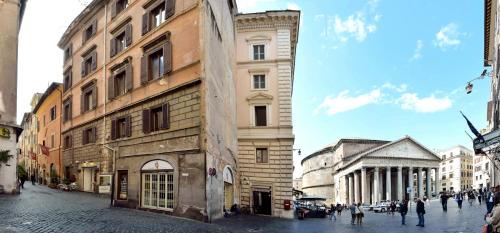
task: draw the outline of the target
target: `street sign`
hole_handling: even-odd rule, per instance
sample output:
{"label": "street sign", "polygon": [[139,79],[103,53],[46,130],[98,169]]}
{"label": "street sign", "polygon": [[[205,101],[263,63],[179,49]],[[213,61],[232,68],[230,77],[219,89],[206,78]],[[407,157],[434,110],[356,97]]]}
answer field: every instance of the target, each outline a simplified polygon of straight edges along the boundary
{"label": "street sign", "polygon": [[408,194],[412,192],[412,187],[407,187],[406,191]]}

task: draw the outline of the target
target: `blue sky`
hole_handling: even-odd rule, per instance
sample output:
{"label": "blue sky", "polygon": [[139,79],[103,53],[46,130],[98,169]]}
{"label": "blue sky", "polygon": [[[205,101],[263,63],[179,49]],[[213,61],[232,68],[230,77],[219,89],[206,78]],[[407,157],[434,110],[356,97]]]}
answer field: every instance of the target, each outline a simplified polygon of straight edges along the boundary
{"label": "blue sky", "polygon": [[469,129],[458,111],[463,111],[478,128],[486,127],[486,104],[489,98],[489,78],[474,82],[474,91],[467,96],[464,89],[467,82],[480,74],[483,68],[483,1],[427,0],[414,1],[392,0],[335,0],[295,1],[261,0],[253,1],[239,0],[238,5],[241,12],[262,11],[268,9],[301,9],[302,17],[296,63],[293,103],[293,117],[296,148],[302,149],[302,156],[295,155],[296,177],[301,175],[300,160],[309,154],[340,138],[353,137],[393,140],[409,135],[431,149],[444,149],[460,143],[470,149],[471,143],[464,131]]}
{"label": "blue sky", "polygon": [[[301,175],[300,161],[307,155],[340,138],[353,137],[393,140],[409,135],[431,149],[443,149],[458,144],[471,147],[470,141],[464,132],[468,128],[458,111],[463,110],[478,129],[486,126],[486,104],[489,98],[490,78],[475,82],[472,94],[466,95],[464,89],[466,83],[480,74],[483,68],[483,2],[474,0],[421,0],[417,1],[395,0],[237,0],[240,12],[248,12],[284,9],[301,9],[302,16],[296,64],[293,104],[294,133],[296,137],[295,148],[302,149],[302,155],[294,154],[295,176]],[[20,34],[18,94],[18,122],[22,120],[22,113],[30,111],[29,103],[33,93],[45,91],[51,81],[62,81],[61,66],[62,52],[56,45],[67,26],[78,14],[89,0],[33,0],[28,3]],[[46,14],[46,9],[66,9],[55,14]]]}

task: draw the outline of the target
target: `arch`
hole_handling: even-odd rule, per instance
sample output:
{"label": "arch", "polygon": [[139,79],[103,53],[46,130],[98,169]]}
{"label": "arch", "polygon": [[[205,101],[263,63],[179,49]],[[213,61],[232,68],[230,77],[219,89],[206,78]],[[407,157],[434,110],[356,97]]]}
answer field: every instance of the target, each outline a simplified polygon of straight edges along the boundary
{"label": "arch", "polygon": [[232,170],[230,167],[231,166],[226,166],[223,171],[223,181],[227,183],[232,184],[234,183],[234,178]]}
{"label": "arch", "polygon": [[141,167],[141,171],[145,171],[164,170],[174,170],[173,166],[168,162],[167,161],[156,159],[158,160],[152,160],[148,162],[147,162]]}

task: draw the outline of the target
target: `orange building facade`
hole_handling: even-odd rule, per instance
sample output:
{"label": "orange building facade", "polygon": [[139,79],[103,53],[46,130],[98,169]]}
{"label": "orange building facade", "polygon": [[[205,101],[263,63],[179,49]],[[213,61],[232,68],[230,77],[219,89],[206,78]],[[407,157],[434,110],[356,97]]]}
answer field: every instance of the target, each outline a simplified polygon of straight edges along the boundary
{"label": "orange building facade", "polygon": [[38,146],[36,150],[35,173],[39,183],[44,184],[59,184],[62,174],[61,157],[62,159],[61,142],[61,104],[63,87],[61,83],[52,83],[42,96],[33,110],[34,116],[36,117],[37,127],[37,138]]}

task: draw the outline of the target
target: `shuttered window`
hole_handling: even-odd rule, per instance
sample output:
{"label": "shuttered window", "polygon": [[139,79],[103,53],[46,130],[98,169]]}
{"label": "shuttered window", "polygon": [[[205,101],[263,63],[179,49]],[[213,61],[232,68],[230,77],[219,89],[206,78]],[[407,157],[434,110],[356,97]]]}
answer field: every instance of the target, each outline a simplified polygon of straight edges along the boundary
{"label": "shuttered window", "polygon": [[257,148],[256,151],[256,162],[259,163],[268,163],[268,149],[266,148]]}
{"label": "shuttered window", "polygon": [[81,76],[84,77],[86,76],[97,69],[97,53],[94,48],[94,50],[86,55],[83,59],[81,67]]}
{"label": "shuttered window", "polygon": [[267,115],[266,106],[255,106],[255,126],[267,126]]}
{"label": "shuttered window", "polygon": [[145,50],[142,58],[141,59],[141,84],[145,84],[149,81],[161,78],[166,75],[172,71],[172,44],[170,40],[170,34],[169,31],[166,35],[166,40],[158,40],[159,42],[155,44],[147,46]]}
{"label": "shuttered window", "polygon": [[121,138],[130,137],[131,135],[131,116],[127,116],[123,117],[112,120],[111,125],[111,139],[113,140]]}
{"label": "shuttered window", "polygon": [[68,149],[72,147],[72,139],[71,135],[66,135],[64,138],[64,145],[63,145],[65,149]]}
{"label": "shuttered window", "polygon": [[97,88],[95,82],[96,81],[94,81],[82,88],[81,103],[81,113],[83,113],[87,111],[95,109],[97,106]]}
{"label": "shuttered window", "polygon": [[97,132],[96,127],[91,127],[93,128],[88,128],[83,130],[82,133],[82,144],[85,145],[91,143],[95,143],[97,140]]}
{"label": "shuttered window", "polygon": [[96,34],[97,30],[97,19],[94,19],[86,28],[83,32],[82,39],[83,40],[82,43],[83,44],[90,39]]}
{"label": "shuttered window", "polygon": [[152,29],[159,26],[161,24],[166,20],[175,14],[175,0],[167,0],[165,1],[158,1],[153,3],[146,6],[146,12],[143,16],[142,23],[142,35],[144,35]]}
{"label": "shuttered window", "polygon": [[71,96],[69,97],[63,101],[63,122],[65,122],[71,119],[72,117],[72,98]]}
{"label": "shuttered window", "polygon": [[133,89],[133,77],[131,57],[117,67],[112,70],[107,82],[108,88],[108,99],[111,100],[116,97],[120,96],[127,93]]}
{"label": "shuttered window", "polygon": [[127,0],[116,0],[112,5],[111,17],[113,18],[120,13],[129,6],[129,1]]}
{"label": "shuttered window", "polygon": [[64,62],[68,60],[72,55],[72,43],[70,43],[64,50]]}
{"label": "shuttered window", "polygon": [[131,24],[127,24],[121,29],[116,32],[110,42],[110,57],[112,57],[129,47],[132,43],[132,26]]}
{"label": "shuttered window", "polygon": [[72,69],[70,66],[64,73],[63,87],[64,89],[63,91],[65,92],[69,90],[72,86]]}
{"label": "shuttered window", "polygon": [[143,133],[147,134],[148,133],[161,130],[168,129],[170,128],[170,113],[169,104],[167,103],[160,106],[149,109],[143,110]]}

